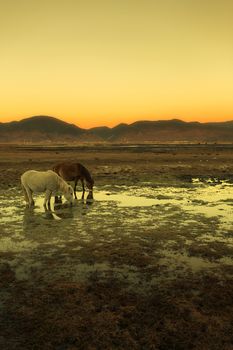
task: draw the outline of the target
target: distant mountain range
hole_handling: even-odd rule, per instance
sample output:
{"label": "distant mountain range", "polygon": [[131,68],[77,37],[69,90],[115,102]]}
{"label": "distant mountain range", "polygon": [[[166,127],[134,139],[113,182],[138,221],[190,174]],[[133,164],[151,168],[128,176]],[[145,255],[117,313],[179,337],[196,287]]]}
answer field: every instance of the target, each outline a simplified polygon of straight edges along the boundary
{"label": "distant mountain range", "polygon": [[120,124],[115,127],[111,128],[105,126],[87,129],[83,129],[73,124],[70,124],[53,117],[45,116],[34,116],[23,120],[5,123],[0,123],[0,142],[5,143],[45,143],[54,142],[59,143],[92,142],[114,142],[118,143],[130,142],[134,143],[149,142],[233,142],[233,121],[223,122],[212,122],[208,123],[190,122],[186,122],[177,119],[153,121],[140,121],[130,124]]}

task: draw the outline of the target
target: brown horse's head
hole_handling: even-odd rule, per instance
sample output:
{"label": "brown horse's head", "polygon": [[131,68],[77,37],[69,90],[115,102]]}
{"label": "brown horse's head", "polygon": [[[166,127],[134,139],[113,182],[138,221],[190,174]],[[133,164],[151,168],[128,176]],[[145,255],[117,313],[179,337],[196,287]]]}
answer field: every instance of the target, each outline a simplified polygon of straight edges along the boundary
{"label": "brown horse's head", "polygon": [[86,178],[86,182],[87,188],[90,190],[88,191],[93,191],[94,181],[91,177],[90,179],[87,180]]}

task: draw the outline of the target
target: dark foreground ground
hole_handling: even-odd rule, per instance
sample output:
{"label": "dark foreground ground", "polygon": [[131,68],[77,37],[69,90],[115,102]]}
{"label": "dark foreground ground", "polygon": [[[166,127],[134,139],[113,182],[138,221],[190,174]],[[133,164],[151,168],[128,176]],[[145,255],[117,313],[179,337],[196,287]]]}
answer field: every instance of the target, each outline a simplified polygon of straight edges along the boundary
{"label": "dark foreground ground", "polygon": [[[32,267],[30,277],[20,278],[16,272],[23,262],[23,256],[16,257],[15,247],[20,241],[21,230],[14,238],[13,245],[0,250],[0,349],[55,349],[59,350],[88,349],[134,349],[183,350],[187,349],[204,350],[233,350],[233,265],[232,261],[233,245],[233,230],[230,224],[222,233],[217,218],[208,219],[200,215],[193,217],[188,226],[183,227],[181,223],[183,219],[169,213],[170,219],[156,229],[155,220],[162,220],[162,210],[160,206],[155,216],[150,212],[150,227],[133,226],[132,221],[137,219],[133,212],[131,219],[130,234],[135,239],[129,239],[124,231],[124,218],[129,219],[128,213],[122,213],[122,221],[114,220],[116,230],[112,232],[113,240],[108,242],[100,227],[106,227],[106,222],[98,222],[98,230],[94,224],[95,216],[90,216],[91,226],[88,231],[95,239],[94,243],[77,238],[82,249],[74,249],[74,237],[72,242],[67,242],[52,254],[48,255],[46,245],[38,244],[37,249],[29,259],[37,258],[42,264],[41,268]],[[71,148],[9,147],[0,147],[0,187],[1,199],[15,192],[20,200],[20,184],[19,180],[21,173],[29,169],[43,170],[51,168],[54,163],[63,160],[77,160],[84,164],[94,176],[96,189],[133,186],[138,189],[148,183],[159,188],[189,188],[192,178],[198,178],[204,181],[212,178],[214,186],[222,180],[233,181],[233,146],[210,145],[141,147],[99,146]],[[171,255],[177,256],[182,253],[188,264],[193,261],[201,262],[205,268],[193,269],[184,267],[175,263],[168,266],[162,263],[165,245]],[[18,226],[0,220],[0,232],[3,244]],[[86,278],[71,278],[70,272],[76,263],[78,268],[83,264],[89,268]],[[199,231],[203,236],[206,229],[210,242],[204,245],[198,239]],[[109,223],[118,212],[114,206],[109,206]],[[37,235],[42,229],[40,220],[34,228]],[[103,277],[100,268],[105,263],[108,267]],[[137,283],[131,279],[132,271],[138,275]],[[59,270],[66,265],[66,274],[58,275]],[[28,228],[34,227],[29,225],[21,234],[30,235]],[[12,267],[12,261],[17,261],[18,266]],[[83,225],[88,225],[88,217]],[[67,230],[67,238],[72,236]],[[24,210],[19,206],[19,213]],[[227,207],[233,206],[231,201]]]}

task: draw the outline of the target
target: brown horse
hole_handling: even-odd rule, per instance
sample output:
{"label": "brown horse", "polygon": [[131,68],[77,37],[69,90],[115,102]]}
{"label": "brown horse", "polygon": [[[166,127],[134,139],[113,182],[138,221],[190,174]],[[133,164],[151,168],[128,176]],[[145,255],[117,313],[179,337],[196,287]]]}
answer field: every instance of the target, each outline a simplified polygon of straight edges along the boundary
{"label": "brown horse", "polygon": [[89,172],[82,164],[73,162],[64,162],[55,165],[52,170],[55,172],[66,181],[74,181],[74,193],[75,199],[77,199],[76,192],[76,188],[78,180],[80,180],[82,184],[83,191],[82,198],[84,198],[85,189],[84,182],[85,180],[87,188],[89,189],[89,193],[93,194],[92,193],[93,189],[94,181]]}

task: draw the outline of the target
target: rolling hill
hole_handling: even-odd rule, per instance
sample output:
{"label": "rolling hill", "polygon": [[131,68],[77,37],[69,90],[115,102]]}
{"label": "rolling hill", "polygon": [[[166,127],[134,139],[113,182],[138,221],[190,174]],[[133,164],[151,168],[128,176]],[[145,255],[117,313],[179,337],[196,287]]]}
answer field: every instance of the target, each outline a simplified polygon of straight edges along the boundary
{"label": "rolling hill", "polygon": [[152,121],[138,121],[131,124],[120,124],[115,127],[111,128],[105,126],[88,129],[83,129],[73,124],[70,124],[53,117],[47,116],[35,116],[17,121],[6,123],[0,123],[0,142],[15,143],[21,142],[32,143],[50,143],[54,142],[58,143],[79,142],[132,142],[136,143],[145,142],[227,142],[233,142],[233,121],[204,123],[194,122],[185,122],[179,119]]}
{"label": "rolling hill", "polygon": [[79,128],[73,124],[70,124],[53,117],[47,116],[36,116],[17,121],[0,124],[0,142],[59,142],[63,143],[66,142],[79,141],[83,141],[83,138],[88,137],[88,140],[95,139],[94,135],[90,134],[87,130]]}

